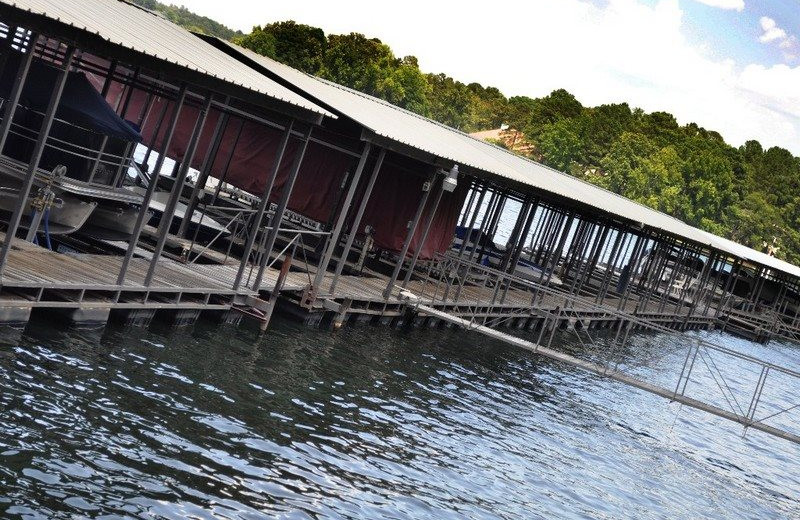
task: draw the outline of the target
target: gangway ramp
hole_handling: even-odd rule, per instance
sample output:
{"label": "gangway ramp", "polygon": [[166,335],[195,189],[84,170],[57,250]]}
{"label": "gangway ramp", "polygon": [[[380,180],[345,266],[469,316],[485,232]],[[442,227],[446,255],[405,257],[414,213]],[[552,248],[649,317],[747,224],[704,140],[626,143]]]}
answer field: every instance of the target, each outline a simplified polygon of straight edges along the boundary
{"label": "gangway ramp", "polygon": [[[747,411],[737,409],[739,405],[731,405],[731,411],[705,401],[687,396],[685,392],[695,361],[702,349],[715,348],[703,342],[693,341],[689,349],[676,387],[672,389],[650,383],[612,366],[589,361],[483,325],[474,320],[465,319],[421,303],[413,295],[409,295],[409,307],[418,314],[432,317],[468,330],[473,331],[494,339],[567,364],[625,384],[689,407],[703,411],[739,424],[795,443],[800,444],[800,436],[780,428],[764,423],[765,420],[799,407],[800,403],[758,419],[756,413],[770,370],[777,370],[796,377],[800,383],[800,374],[753,359],[746,360],[760,364],[760,374]],[[692,341],[687,335],[687,342]]]}

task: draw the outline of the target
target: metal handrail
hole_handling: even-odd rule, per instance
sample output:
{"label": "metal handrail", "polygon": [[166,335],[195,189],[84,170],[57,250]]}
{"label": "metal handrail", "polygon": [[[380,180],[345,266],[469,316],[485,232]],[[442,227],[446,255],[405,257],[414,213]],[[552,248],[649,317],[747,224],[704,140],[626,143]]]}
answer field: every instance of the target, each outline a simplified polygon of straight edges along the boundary
{"label": "metal handrail", "polygon": [[[552,315],[556,319],[560,318],[564,312],[576,314],[576,307],[582,306],[583,310],[591,310],[608,314],[620,319],[620,327],[614,340],[615,346],[622,329],[622,322],[627,323],[625,336],[620,345],[626,341],[631,324],[636,324],[681,340],[690,340],[690,345],[673,395],[673,399],[679,395],[684,396],[695,362],[698,357],[707,368],[712,379],[730,408],[732,414],[740,418],[745,427],[755,425],[800,407],[800,403],[788,406],[760,418],[756,418],[756,411],[761,399],[768,375],[772,370],[790,377],[800,386],[800,372],[774,364],[694,336],[689,336],[638,317],[561,290],[517,277],[483,265],[456,257],[450,254],[437,255],[436,261],[440,276],[438,280],[430,276],[434,267],[429,266],[422,288],[421,301],[428,297],[427,286],[437,283],[430,301],[435,305],[437,301],[447,305],[443,292],[441,299],[437,300],[440,285],[445,273],[451,273],[454,267],[457,274],[463,267],[468,271],[458,278],[465,278],[472,271],[495,278],[494,282],[498,288],[506,282],[519,284],[534,290],[534,300],[540,292],[564,299],[564,308],[556,307],[557,315],[544,310],[546,322]],[[750,401],[750,405],[746,413],[727,382],[723,374],[711,356],[711,352],[721,353],[755,365],[761,372]],[[474,323],[480,303],[475,304],[475,313],[469,323]],[[543,323],[538,343],[540,344],[545,327]],[[586,348],[585,342],[579,337],[581,344]],[[620,371],[618,362],[615,370]],[[513,313],[518,316],[524,312]],[[550,339],[555,331],[554,326]],[[608,363],[612,361],[609,356]]]}

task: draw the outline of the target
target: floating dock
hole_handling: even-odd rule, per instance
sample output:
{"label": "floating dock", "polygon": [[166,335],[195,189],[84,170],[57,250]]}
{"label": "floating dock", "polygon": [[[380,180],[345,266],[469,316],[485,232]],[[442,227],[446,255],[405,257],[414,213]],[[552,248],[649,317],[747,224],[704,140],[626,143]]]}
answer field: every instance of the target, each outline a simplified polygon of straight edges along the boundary
{"label": "floating dock", "polygon": [[[785,417],[794,407],[761,416],[763,390],[780,374],[785,384],[797,384],[796,373],[697,339],[686,330],[719,329],[758,341],[800,341],[800,267],[695,228],[679,220],[369,96],[302,73],[227,42],[183,30],[158,15],[123,0],[88,0],[66,6],[55,0],[0,0],[0,68],[5,87],[0,124],[0,323],[23,328],[34,312],[93,327],[114,320],[145,325],[158,314],[181,326],[206,316],[224,320],[254,319],[266,330],[274,312],[282,312],[314,325],[336,328],[354,322],[395,326],[460,326],[795,442],[796,434],[766,421]],[[563,328],[590,342],[592,329],[607,329],[621,348],[635,329],[677,335],[687,346],[686,363],[673,392],[550,348],[553,333]],[[747,408],[728,390],[721,372],[708,369],[730,410],[684,394],[697,360],[708,365],[715,355],[731,356],[760,372]],[[30,86],[53,85],[48,93]]]}

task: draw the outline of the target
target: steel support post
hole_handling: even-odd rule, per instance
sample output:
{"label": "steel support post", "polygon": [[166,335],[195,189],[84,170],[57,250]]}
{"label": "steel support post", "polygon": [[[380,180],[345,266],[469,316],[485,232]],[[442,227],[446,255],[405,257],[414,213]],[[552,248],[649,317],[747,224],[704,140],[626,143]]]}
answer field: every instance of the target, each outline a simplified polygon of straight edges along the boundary
{"label": "steel support post", "polygon": [[643,235],[636,235],[636,239],[628,264],[630,268],[628,274],[628,278],[624,288],[621,290],[617,311],[624,309],[631,291],[633,284],[634,286],[633,277],[636,275],[634,271],[637,263],[640,252],[647,240]]}
{"label": "steel support post", "polygon": [[402,283],[401,288],[405,289],[410,280],[419,257],[421,251],[426,243],[428,235],[436,214],[439,205],[444,192],[443,185],[444,175],[441,180],[435,183],[437,191],[434,201],[428,213],[421,237],[415,250],[411,260],[406,270],[406,273]]}
{"label": "steel support post", "polygon": [[261,228],[261,225],[269,203],[269,199],[288,144],[289,139],[292,133],[294,120],[287,125],[277,150],[264,191],[262,193],[257,210],[252,223],[251,229],[242,253],[241,260],[232,288],[234,291],[238,290],[245,271],[257,236]]}
{"label": "steel support post", "polygon": [[327,239],[325,248],[314,279],[312,285],[312,291],[315,293],[321,289],[321,284],[327,272],[327,268],[339,242],[340,236],[348,215],[364,169],[373,145],[369,142],[365,142],[357,166],[342,204],[331,235]]}
{"label": "steel support post", "polygon": [[595,250],[592,256],[590,263],[587,268],[579,288],[579,292],[583,290],[584,285],[589,284],[590,290],[593,290],[591,285],[595,272],[600,261],[604,250],[606,246],[608,237],[611,231],[611,225],[604,225],[601,233],[598,233],[598,238],[596,241]]}
{"label": "steel support post", "polygon": [[408,227],[408,231],[391,276],[389,281],[383,293],[384,300],[388,300],[393,290],[409,248],[417,229],[418,225],[431,192],[433,189],[433,183],[437,172],[433,171],[425,185],[426,189],[421,199],[415,214]]}
{"label": "steel support post", "polygon": [[543,233],[545,221],[549,218],[550,212],[546,206],[540,205],[542,211],[538,212],[539,216],[533,231],[530,235],[530,241],[528,247],[528,261],[533,262],[533,256],[535,249],[539,244],[542,237],[541,234]]}
{"label": "steel support post", "polygon": [[556,248],[552,253],[548,255],[547,264],[540,277],[540,283],[545,272],[549,271],[546,279],[545,284],[549,284],[553,273],[557,267],[574,221],[574,212],[570,211],[567,217]]}
{"label": "steel support post", "polygon": [[471,236],[479,214],[485,196],[488,190],[488,187],[484,186],[481,191],[468,224],[465,229],[458,255],[459,260],[462,258],[467,246],[468,241]]}
{"label": "steel support post", "polygon": [[601,304],[608,290],[608,287],[612,280],[618,258],[624,234],[621,229],[615,229],[616,234],[612,248],[606,261],[606,271],[600,281],[600,285],[595,300],[596,303]]}
{"label": "steel support post", "polygon": [[723,310],[723,308],[726,303],[726,293],[730,292],[730,295],[733,296],[741,267],[741,259],[736,258],[732,264],[730,273],[724,289],[723,289],[721,297],[715,313],[715,317],[719,317]]}
{"label": "steel support post", "polygon": [[[493,242],[498,228],[499,222],[506,205],[508,198],[508,194],[501,192],[500,194],[500,198],[495,210],[494,215],[486,232],[488,239]],[[483,256],[486,251],[486,243],[481,248],[479,259]]]}
{"label": "steel support post", "polygon": [[[4,241],[0,250],[0,280],[5,269],[9,252],[20,223],[36,174],[55,116],[61,98],[75,54],[75,48],[70,46],[66,49],[62,64],[55,82],[31,158],[10,220],[8,224]],[[9,111],[7,117],[12,118],[15,110],[13,106]]]}
{"label": "steel support post", "polygon": [[[467,246],[468,241],[471,236],[485,196],[488,191],[488,186],[483,186],[473,210],[468,225],[464,228],[464,233],[457,257],[457,265],[462,259]],[[455,280],[448,279],[446,287],[443,296],[442,301],[446,303],[449,295],[453,280],[459,287],[456,293],[456,300],[460,291],[460,287],[462,283],[461,278],[458,274],[458,266],[455,271],[456,275]]]}
{"label": "steel support post", "polygon": [[477,182],[473,182],[469,188],[470,196],[464,208],[458,224],[460,227],[464,227],[467,222],[472,210],[472,206],[475,201],[477,194]]}
{"label": "steel support post", "polygon": [[[200,192],[204,189],[216,159],[230,118],[229,114],[220,112],[207,150],[196,181],[188,201],[186,214],[192,215],[199,204]],[[189,225],[189,221],[185,218],[181,223],[179,229],[176,234],[182,237],[186,237]],[[231,98],[225,97],[225,103],[227,104]],[[292,126],[290,121],[289,128]]]}
{"label": "steel support post", "polygon": [[270,228],[265,242],[264,249],[258,272],[252,286],[253,290],[259,291],[270,255],[275,243],[296,181],[298,176],[313,129],[310,125],[303,135],[301,145],[296,154],[294,163],[282,190],[280,199],[270,222]]}
{"label": "steel support post", "polygon": [[481,223],[478,231],[477,236],[473,237],[471,231],[470,234],[464,237],[464,241],[475,239],[475,240],[472,244],[467,257],[467,262],[472,262],[475,255],[478,254],[478,261],[480,261],[479,244],[482,238],[488,229],[496,206],[499,202],[500,197],[500,193],[496,191],[493,191],[486,209],[481,219]]}
{"label": "steel support post", "polygon": [[117,285],[123,285],[128,268],[138,245],[139,238],[146,222],[150,203],[157,184],[158,174],[162,166],[176,129],[181,110],[183,106],[187,93],[187,85],[182,83],[175,103],[170,125],[162,142],[162,146],[156,162],[155,168],[147,187],[142,201],[141,206],[129,243],[125,256],[123,259],[117,281]]}
{"label": "steel support post", "polygon": [[[153,172],[149,172],[149,160],[153,150],[156,145],[160,131],[166,118],[167,113],[170,103],[166,98],[163,98],[164,104],[160,112],[151,141],[143,158],[142,164],[145,171],[156,176],[151,176],[151,180],[156,179],[157,181],[159,172],[155,168]],[[176,111],[180,109],[176,107]],[[173,114],[176,112],[173,109]],[[163,166],[163,161],[160,162]]]}
{"label": "steel support post", "polygon": [[566,214],[557,211],[553,209],[551,212],[551,218],[547,225],[545,234],[542,239],[541,246],[537,252],[535,263],[545,268],[549,261],[556,243],[560,234],[566,218]]}
{"label": "steel support post", "polygon": [[711,269],[717,271],[709,287],[705,290],[702,298],[705,302],[702,315],[707,316],[714,298],[716,295],[716,290],[719,285],[720,280],[723,268],[726,262],[719,252],[715,252],[715,259]]}
{"label": "steel support post", "polygon": [[12,89],[8,99],[4,102],[4,110],[2,122],[0,125],[0,155],[2,153],[10,131],[22,91],[26,82],[31,63],[34,57],[34,50],[38,35],[34,32],[29,39],[31,43],[26,52],[17,69]]}
{"label": "steel support post", "polygon": [[[100,163],[108,141],[108,135],[103,135],[100,146],[96,156],[90,169],[90,174],[88,182],[92,182],[95,175],[96,170]],[[106,98],[112,82],[112,78],[117,68],[117,60],[112,60],[110,65],[100,93],[104,101]]]}
{"label": "steel support post", "polygon": [[335,269],[334,275],[329,288],[329,293],[333,294],[351,250],[360,225],[373,189],[382,167],[383,162],[385,158],[386,150],[382,148],[380,151],[369,180],[362,197],[359,207],[350,227],[347,240]]}
{"label": "steel support post", "polygon": [[[516,269],[523,249],[532,225],[538,206],[538,198],[534,197],[528,204],[528,211],[523,228],[515,244],[513,244],[513,250],[509,264],[504,271],[513,276]],[[507,280],[500,300],[500,304],[504,303],[511,285],[511,281]]]}
{"label": "steel support post", "polygon": [[[185,181],[196,151],[202,132],[203,132],[213,97],[213,93],[209,92],[199,113],[185,153],[174,181],[170,196],[164,209],[158,226],[156,244],[144,281],[144,286],[150,286],[159,260],[163,251],[176,209],[182,194]],[[191,220],[192,214],[185,213],[182,220]]]}
{"label": "steel support post", "polygon": [[509,264],[517,243],[521,229],[527,217],[530,206],[530,197],[526,196],[521,205],[520,210],[516,219],[510,235],[505,245],[505,251],[502,258],[499,270],[504,271],[506,270]]}

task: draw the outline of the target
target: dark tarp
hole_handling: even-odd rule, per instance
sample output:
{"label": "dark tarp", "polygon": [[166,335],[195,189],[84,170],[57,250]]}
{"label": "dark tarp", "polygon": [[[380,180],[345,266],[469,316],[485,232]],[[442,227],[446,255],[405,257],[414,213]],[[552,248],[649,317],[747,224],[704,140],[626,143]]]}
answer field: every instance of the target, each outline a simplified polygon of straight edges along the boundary
{"label": "dark tarp", "polygon": [[[226,182],[260,197],[264,192],[283,133],[260,124],[231,117],[228,121],[220,146],[211,169],[211,175],[219,180],[223,175],[232,150],[234,153],[225,178]],[[345,173],[354,171],[356,159],[351,156],[309,141],[288,206],[291,210],[323,223],[327,223],[333,210]],[[179,160],[184,157],[200,110],[193,107],[183,107],[167,156]],[[293,137],[288,144],[270,198],[272,202],[277,201],[292,169],[295,157],[301,145],[299,139]],[[199,169],[203,164],[220,113],[216,110],[210,110],[191,166]],[[151,108],[151,115],[144,126],[143,133],[146,142],[151,142],[164,101],[159,99]],[[131,103],[136,111],[142,96],[135,94]],[[163,124],[156,142],[160,144],[168,124]],[[166,113],[169,118],[173,108],[171,101]]]}
{"label": "dark tarp", "polygon": [[[83,72],[70,72],[55,117],[111,137],[137,142],[141,140],[141,134],[129,123],[118,116],[113,109],[93,86]],[[34,110],[42,112],[46,111],[59,71],[40,60],[34,59],[31,65],[20,100],[22,105]],[[22,55],[16,52],[10,54],[0,81],[0,96],[5,99],[9,97]]]}
{"label": "dark tarp", "polygon": [[[405,168],[385,161],[368,203],[359,234],[367,224],[375,229],[374,241],[378,248],[399,253],[406,236],[407,224],[413,217],[423,194],[422,187],[427,178],[421,173],[413,173],[418,168],[428,168],[410,160]],[[289,209],[326,224],[339,200],[345,174],[354,172],[358,160],[354,157],[310,141],[289,204]],[[259,197],[263,192],[282,133],[253,122],[244,122],[225,181]],[[449,248],[460,212],[468,191],[468,183],[460,182],[454,193],[444,193],[420,257],[426,259]],[[193,107],[183,107],[167,156],[179,160],[184,157],[199,111]],[[221,178],[241,124],[241,119],[231,118],[223,135],[222,143],[212,166],[212,177]],[[287,148],[270,200],[277,200],[287,179],[300,143],[294,137]],[[203,163],[219,113],[213,109],[209,114],[192,165],[198,169]],[[166,113],[168,122],[174,104],[160,99],[153,104],[142,132],[146,143],[150,143],[165,102],[169,103]],[[139,113],[145,102],[146,93],[135,90],[131,102],[131,113]],[[432,201],[432,196],[409,250],[416,251]],[[159,132],[156,149],[160,144],[167,126],[165,122]],[[368,164],[362,179],[362,189],[372,168]],[[111,87],[109,99],[120,96],[118,89]],[[352,206],[357,207],[360,201],[359,195]]]}
{"label": "dark tarp", "polygon": [[[390,163],[384,163],[365,211],[362,222],[361,231],[367,224],[375,229],[374,240],[377,247],[394,252],[400,251],[407,235],[409,221],[413,219],[423,195],[422,188],[428,177],[413,174],[406,170]],[[426,241],[418,256],[423,259],[433,258],[434,254],[445,252],[450,246],[461,210],[468,191],[468,183],[462,180],[454,191],[443,193]],[[436,195],[432,193],[424,210],[419,225],[411,242],[410,251],[416,251]],[[436,183],[433,188],[439,189]]]}

